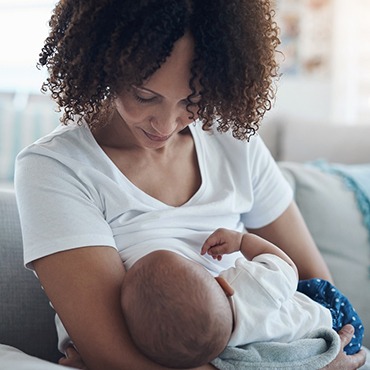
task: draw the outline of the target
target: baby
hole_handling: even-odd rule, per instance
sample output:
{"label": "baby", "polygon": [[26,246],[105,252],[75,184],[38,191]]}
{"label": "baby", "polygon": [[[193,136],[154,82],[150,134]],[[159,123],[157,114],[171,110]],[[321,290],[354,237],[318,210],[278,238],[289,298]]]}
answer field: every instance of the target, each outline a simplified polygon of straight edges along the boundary
{"label": "baby", "polygon": [[216,279],[202,266],[174,252],[162,250],[150,253],[136,262],[126,274],[123,282],[121,302],[131,336],[137,347],[150,359],[164,366],[175,368],[193,368],[209,362],[218,356],[227,345],[238,346],[259,341],[269,341],[288,342],[301,338],[314,329],[324,326],[338,330],[344,325],[350,322],[355,328],[355,335],[345,349],[349,355],[360,350],[364,329],[360,319],[347,299],[327,281],[315,279],[298,282],[298,275],[296,267],[290,258],[276,246],[255,235],[247,233],[243,234],[225,229],[219,229],[206,240],[201,250],[201,254],[208,254],[221,261],[223,254],[229,254],[240,250],[244,257],[237,259],[235,267],[225,270]]}

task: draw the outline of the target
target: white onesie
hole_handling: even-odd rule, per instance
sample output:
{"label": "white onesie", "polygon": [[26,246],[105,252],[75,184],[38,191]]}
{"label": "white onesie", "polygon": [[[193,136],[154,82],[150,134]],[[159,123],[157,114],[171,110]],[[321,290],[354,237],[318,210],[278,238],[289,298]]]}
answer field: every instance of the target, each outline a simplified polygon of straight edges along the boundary
{"label": "white onesie", "polygon": [[332,328],[332,317],[329,310],[297,290],[298,279],[294,270],[283,260],[276,255],[268,254],[262,254],[249,261],[243,257],[237,259],[235,266],[225,270],[221,274],[234,290],[234,294],[231,298],[234,316],[234,329],[228,345],[233,347],[257,342],[274,341],[284,343],[288,343],[294,340],[303,338],[308,333],[320,327]]}

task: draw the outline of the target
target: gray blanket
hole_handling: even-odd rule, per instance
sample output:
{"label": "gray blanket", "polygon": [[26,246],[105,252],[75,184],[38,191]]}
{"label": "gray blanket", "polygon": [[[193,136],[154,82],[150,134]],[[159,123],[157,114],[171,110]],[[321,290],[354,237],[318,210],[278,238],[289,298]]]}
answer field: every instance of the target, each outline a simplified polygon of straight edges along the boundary
{"label": "gray blanket", "polygon": [[254,343],[239,347],[227,347],[218,358],[211,363],[218,369],[223,370],[235,370],[262,369],[267,370],[280,369],[291,369],[308,370],[321,369],[332,361],[338,355],[340,348],[340,340],[338,334],[333,330],[324,328],[320,328],[311,332],[310,334],[303,338],[290,343],[266,342]]}

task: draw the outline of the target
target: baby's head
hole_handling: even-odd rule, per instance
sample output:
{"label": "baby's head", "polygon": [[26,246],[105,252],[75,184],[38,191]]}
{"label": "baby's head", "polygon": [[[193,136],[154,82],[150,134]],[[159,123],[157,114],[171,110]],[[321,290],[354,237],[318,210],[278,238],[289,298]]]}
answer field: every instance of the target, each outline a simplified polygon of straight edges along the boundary
{"label": "baby's head", "polygon": [[148,254],[134,264],[125,276],[122,289],[122,306],[130,334],[134,342],[143,354],[152,360],[162,365],[176,368],[187,368],[196,367],[211,361],[226,347],[231,334],[233,321],[231,308],[226,295],[214,277],[202,266],[173,252],[161,250]]}

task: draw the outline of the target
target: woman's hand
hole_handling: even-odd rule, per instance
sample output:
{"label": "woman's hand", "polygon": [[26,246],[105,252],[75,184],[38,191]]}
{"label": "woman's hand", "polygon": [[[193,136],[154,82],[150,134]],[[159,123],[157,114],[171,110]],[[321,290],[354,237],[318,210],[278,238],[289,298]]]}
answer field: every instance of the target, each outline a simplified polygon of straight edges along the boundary
{"label": "woman's hand", "polygon": [[348,370],[354,370],[359,368],[365,364],[366,358],[366,354],[364,350],[360,350],[359,352],[354,355],[346,355],[343,349],[350,341],[352,337],[354,332],[354,328],[350,325],[346,325],[339,331],[339,335],[341,340],[341,350],[336,359],[322,369],[325,370],[335,370],[339,369]]}
{"label": "woman's hand", "polygon": [[66,356],[61,358],[59,361],[59,364],[64,366],[71,367],[77,369],[88,370],[80,355],[77,351],[73,346],[69,346],[66,350]]}

